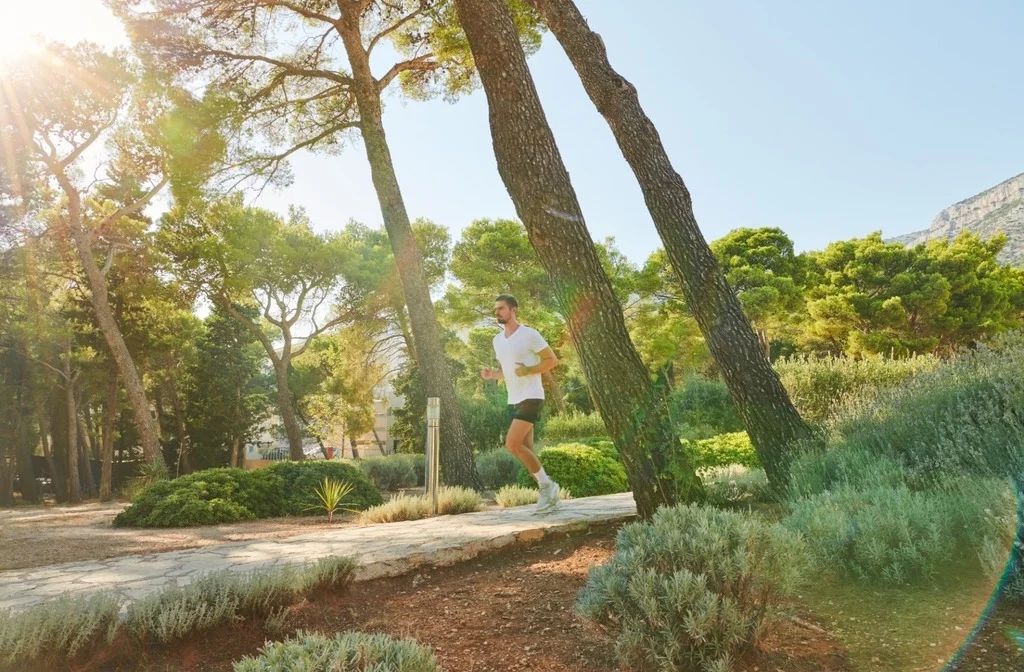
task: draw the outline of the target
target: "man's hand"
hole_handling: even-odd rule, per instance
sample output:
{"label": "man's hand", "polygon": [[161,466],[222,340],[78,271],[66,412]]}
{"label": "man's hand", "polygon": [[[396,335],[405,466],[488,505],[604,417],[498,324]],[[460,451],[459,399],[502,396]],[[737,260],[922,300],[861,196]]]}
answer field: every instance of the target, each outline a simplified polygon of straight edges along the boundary
{"label": "man's hand", "polygon": [[497,380],[498,378],[497,372],[491,368],[483,368],[480,372],[480,376],[485,380]]}
{"label": "man's hand", "polygon": [[531,368],[522,363],[518,363],[515,371],[516,375],[520,377],[524,377],[532,374]]}

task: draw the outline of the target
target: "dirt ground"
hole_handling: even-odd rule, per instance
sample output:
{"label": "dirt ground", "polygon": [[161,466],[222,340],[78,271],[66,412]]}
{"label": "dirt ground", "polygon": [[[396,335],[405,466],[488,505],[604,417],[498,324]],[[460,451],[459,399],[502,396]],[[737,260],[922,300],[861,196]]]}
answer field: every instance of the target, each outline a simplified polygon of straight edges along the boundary
{"label": "dirt ground", "polygon": [[[589,566],[606,561],[613,552],[615,528],[605,527],[568,535],[552,536],[531,546],[508,549],[462,564],[398,577],[355,584],[344,591],[295,606],[290,610],[285,633],[268,633],[259,622],[242,622],[173,647],[150,647],[142,652],[123,652],[121,660],[103,660],[99,656],[68,669],[124,672],[142,670],[186,672],[231,670],[231,662],[256,653],[268,638],[279,639],[296,630],[332,632],[351,630],[385,632],[395,636],[411,637],[434,649],[445,672],[608,672],[619,669],[612,641],[576,617],[572,611],[577,593],[585,583]],[[766,642],[766,651],[741,662],[736,671],[851,672],[842,652],[809,614],[801,613],[800,624],[789,622]]]}

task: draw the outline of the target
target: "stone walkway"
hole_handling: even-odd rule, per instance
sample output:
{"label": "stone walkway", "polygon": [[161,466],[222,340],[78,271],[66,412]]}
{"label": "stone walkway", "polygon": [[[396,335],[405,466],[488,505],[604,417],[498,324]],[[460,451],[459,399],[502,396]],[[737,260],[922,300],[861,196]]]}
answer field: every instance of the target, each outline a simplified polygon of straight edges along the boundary
{"label": "stone walkway", "polygon": [[534,541],[552,532],[569,530],[594,523],[621,521],[635,515],[635,504],[630,493],[563,501],[555,513],[534,517],[533,506],[488,511],[405,522],[364,526],[346,526],[317,533],[272,540],[232,542],[204,548],[144,555],[124,556],[105,560],[62,564],[39,568],[0,572],[0,609],[21,609],[64,594],[84,594],[113,589],[128,602],[172,584],[184,585],[200,575],[221,570],[245,572],[290,564],[305,564],[326,556],[349,556],[361,563],[355,580],[400,575],[422,565],[442,565],[470,559],[480,553],[521,541]]}

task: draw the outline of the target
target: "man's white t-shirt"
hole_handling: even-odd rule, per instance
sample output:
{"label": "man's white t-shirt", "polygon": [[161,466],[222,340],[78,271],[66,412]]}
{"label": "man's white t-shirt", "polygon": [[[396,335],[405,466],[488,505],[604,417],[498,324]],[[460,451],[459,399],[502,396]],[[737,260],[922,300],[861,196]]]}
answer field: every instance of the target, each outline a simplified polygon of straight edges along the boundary
{"label": "man's white t-shirt", "polygon": [[527,399],[544,399],[544,392],[541,374],[533,374],[521,377],[516,375],[516,369],[519,364],[534,366],[542,361],[538,353],[550,347],[538,331],[522,324],[507,339],[503,330],[494,337],[493,346],[505,380],[509,405],[515,405]]}

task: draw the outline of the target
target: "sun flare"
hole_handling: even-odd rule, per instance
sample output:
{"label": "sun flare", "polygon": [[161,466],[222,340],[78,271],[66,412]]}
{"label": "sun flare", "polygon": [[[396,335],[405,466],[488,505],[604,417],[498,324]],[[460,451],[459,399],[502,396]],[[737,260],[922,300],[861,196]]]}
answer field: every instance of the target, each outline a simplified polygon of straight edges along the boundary
{"label": "sun flare", "polygon": [[9,62],[19,59],[38,50],[45,41],[57,41],[71,44],[85,40],[91,41],[109,47],[124,43],[123,29],[111,12],[103,5],[102,0],[48,0],[42,1],[0,0],[0,63]]}

